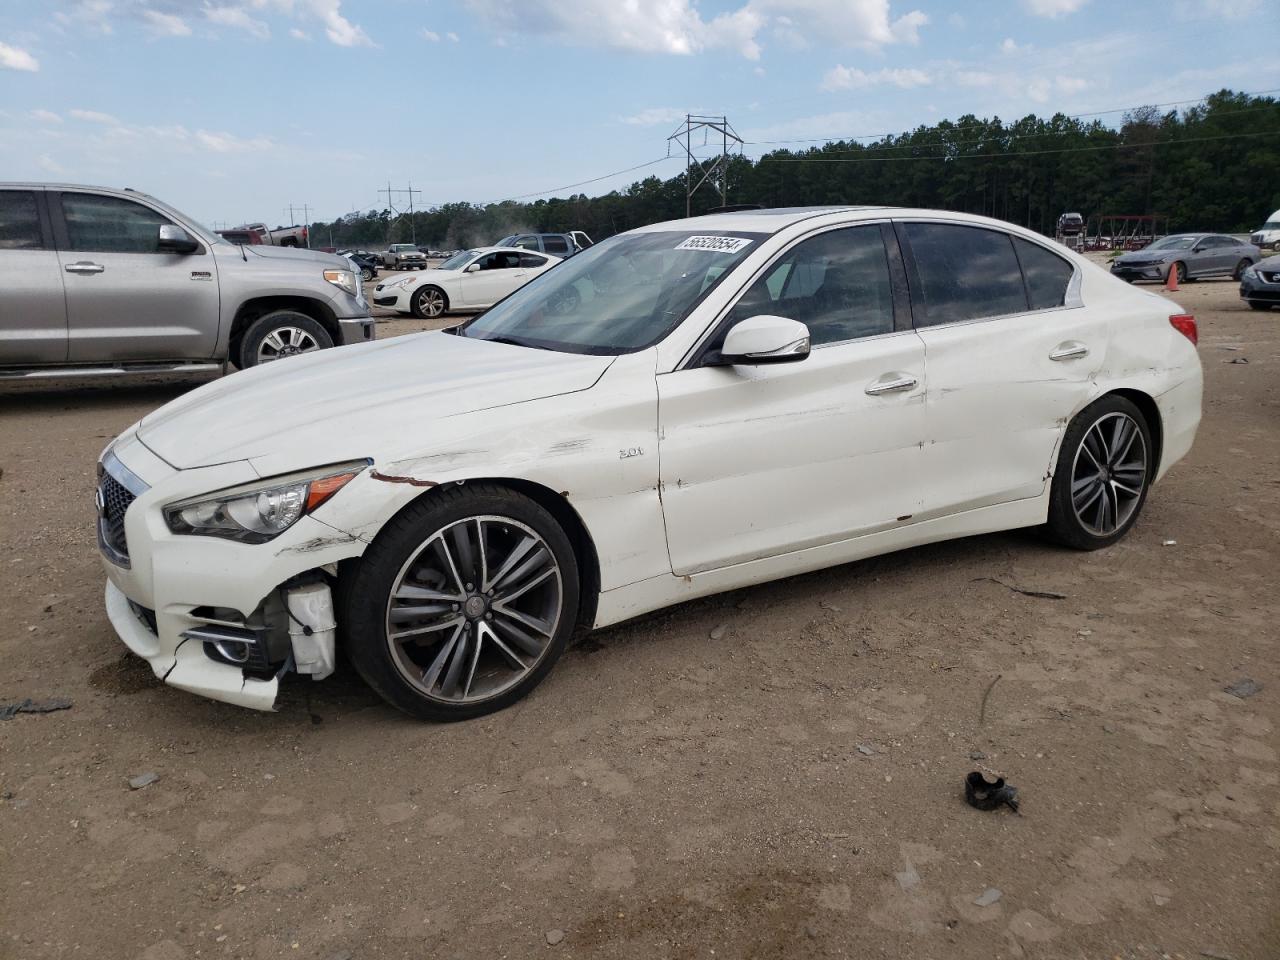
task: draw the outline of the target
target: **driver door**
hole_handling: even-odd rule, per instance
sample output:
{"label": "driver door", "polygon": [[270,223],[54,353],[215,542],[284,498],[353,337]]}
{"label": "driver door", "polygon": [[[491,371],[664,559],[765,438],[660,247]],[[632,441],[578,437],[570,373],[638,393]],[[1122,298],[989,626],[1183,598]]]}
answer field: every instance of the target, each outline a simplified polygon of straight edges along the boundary
{"label": "driver door", "polygon": [[527,271],[520,266],[520,254],[512,251],[498,251],[484,255],[472,264],[479,266],[478,270],[463,274],[460,283],[463,305],[473,308],[484,308],[492,305],[520,286]]}
{"label": "driver door", "polygon": [[204,244],[192,255],[158,251],[159,226],[173,221],[139,202],[109,195],[69,192],[49,193],[65,293],[69,342],[69,363],[209,359],[215,352],[219,326],[219,288],[214,257]]}
{"label": "driver door", "polygon": [[732,308],[718,338],[732,324],[759,314],[781,315],[808,325],[813,351],[804,361],[757,366],[691,366],[658,377],[661,494],[673,572],[688,575],[875,533],[908,523],[923,507],[924,488],[922,443],[925,438],[925,359],[923,342],[910,327],[892,275],[901,265],[889,259],[880,224],[832,229],[796,242],[766,269]]}

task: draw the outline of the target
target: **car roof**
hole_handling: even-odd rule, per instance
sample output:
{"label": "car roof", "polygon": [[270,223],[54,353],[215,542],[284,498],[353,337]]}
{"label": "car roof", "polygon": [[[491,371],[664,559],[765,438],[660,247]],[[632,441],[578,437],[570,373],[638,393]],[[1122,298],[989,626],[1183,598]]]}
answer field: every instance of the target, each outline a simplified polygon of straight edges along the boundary
{"label": "car roof", "polygon": [[709,230],[774,233],[807,219],[830,214],[891,209],[885,206],[859,205],[834,205],[750,210],[703,215],[685,219],[668,221],[639,228],[634,232],[657,232],[676,229],[705,229]]}

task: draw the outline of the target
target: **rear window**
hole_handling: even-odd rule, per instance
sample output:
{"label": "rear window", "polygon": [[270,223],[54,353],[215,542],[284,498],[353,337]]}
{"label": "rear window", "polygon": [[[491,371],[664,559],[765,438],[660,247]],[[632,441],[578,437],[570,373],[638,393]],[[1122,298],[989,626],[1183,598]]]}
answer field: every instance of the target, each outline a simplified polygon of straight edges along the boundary
{"label": "rear window", "polygon": [[522,268],[539,268],[545,265],[548,261],[545,257],[529,253],[521,253],[518,265]]}
{"label": "rear window", "polygon": [[543,239],[544,252],[554,255],[562,255],[569,253],[569,246],[564,237],[558,236],[548,236]]}
{"label": "rear window", "polygon": [[1049,309],[1064,305],[1068,286],[1074,273],[1074,267],[1067,261],[1039,245],[1015,236],[1013,241],[1025,280],[1030,309],[1034,310]]}
{"label": "rear window", "polygon": [[0,191],[0,249],[14,250],[25,249],[41,249],[43,245],[35,194],[29,191]]}
{"label": "rear window", "polygon": [[930,326],[1019,313],[1029,308],[1021,270],[1009,235],[990,229],[951,224],[909,222],[903,225],[915,262],[917,276],[910,289],[916,326]]}

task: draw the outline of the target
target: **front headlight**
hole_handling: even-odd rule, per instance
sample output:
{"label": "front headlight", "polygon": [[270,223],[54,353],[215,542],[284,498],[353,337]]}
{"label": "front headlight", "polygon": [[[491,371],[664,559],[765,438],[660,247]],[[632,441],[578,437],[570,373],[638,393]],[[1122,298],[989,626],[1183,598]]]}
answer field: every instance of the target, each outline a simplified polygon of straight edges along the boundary
{"label": "front headlight", "polygon": [[329,499],[360,473],[371,461],[357,461],[241,486],[167,505],[163,512],[169,531],[178,534],[212,536],[253,544],[264,543],[276,537]]}
{"label": "front headlight", "polygon": [[1243,272],[1243,278],[1252,279],[1258,279],[1258,273],[1255,266],[1251,265]]}
{"label": "front headlight", "polygon": [[342,289],[353,297],[357,295],[358,289],[356,274],[352,270],[336,269],[325,269],[323,273],[324,279]]}
{"label": "front headlight", "polygon": [[408,275],[383,284],[383,288],[403,288],[416,281],[419,278]]}

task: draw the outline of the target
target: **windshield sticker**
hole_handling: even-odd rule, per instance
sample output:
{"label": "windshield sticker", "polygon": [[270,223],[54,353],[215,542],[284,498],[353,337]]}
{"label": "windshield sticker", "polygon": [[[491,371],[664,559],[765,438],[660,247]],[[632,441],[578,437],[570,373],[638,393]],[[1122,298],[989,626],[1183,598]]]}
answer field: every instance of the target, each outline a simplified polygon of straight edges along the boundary
{"label": "windshield sticker", "polygon": [[735,237],[719,236],[691,236],[673,249],[682,250],[697,250],[722,253],[736,254],[751,244],[752,240]]}

